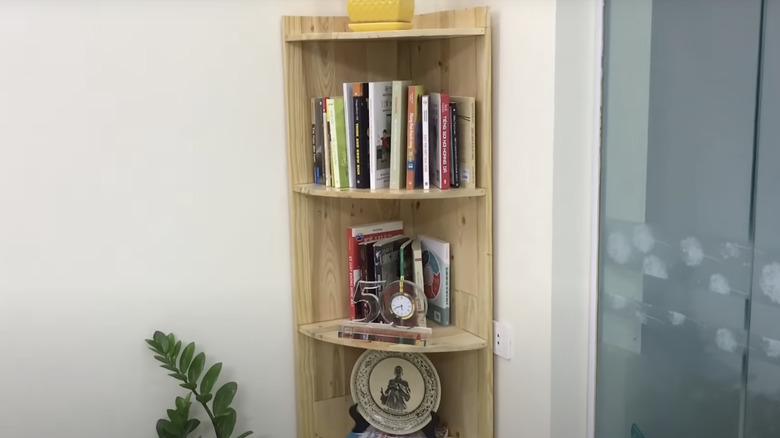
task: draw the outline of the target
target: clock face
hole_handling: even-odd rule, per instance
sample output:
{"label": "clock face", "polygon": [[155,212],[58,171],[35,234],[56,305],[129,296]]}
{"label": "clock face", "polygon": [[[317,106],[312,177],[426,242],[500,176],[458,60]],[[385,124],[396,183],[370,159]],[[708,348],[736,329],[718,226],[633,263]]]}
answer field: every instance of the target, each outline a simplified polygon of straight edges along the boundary
{"label": "clock face", "polygon": [[392,298],[390,305],[392,312],[400,318],[405,319],[410,318],[413,314],[414,308],[413,303],[411,299],[408,295],[397,295]]}

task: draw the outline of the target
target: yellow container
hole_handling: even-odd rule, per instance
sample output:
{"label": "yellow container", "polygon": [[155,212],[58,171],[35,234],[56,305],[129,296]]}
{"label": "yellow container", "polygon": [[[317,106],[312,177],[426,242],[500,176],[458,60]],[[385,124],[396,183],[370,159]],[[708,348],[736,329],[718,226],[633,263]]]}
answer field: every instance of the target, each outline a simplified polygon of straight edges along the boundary
{"label": "yellow container", "polygon": [[347,0],[347,9],[349,18],[352,23],[410,23],[414,15],[415,4],[414,0]]}

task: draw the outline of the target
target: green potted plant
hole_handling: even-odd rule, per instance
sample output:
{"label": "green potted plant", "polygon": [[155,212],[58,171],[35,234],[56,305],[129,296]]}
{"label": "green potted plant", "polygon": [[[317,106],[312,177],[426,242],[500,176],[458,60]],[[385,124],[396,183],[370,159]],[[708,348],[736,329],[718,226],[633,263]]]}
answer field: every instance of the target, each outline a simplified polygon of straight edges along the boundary
{"label": "green potted plant", "polygon": [[[156,427],[158,438],[185,438],[200,425],[200,421],[189,416],[192,394],[203,407],[213,425],[216,438],[231,438],[236,422],[236,411],[230,406],[239,387],[236,382],[226,382],[214,392],[214,388],[222,368],[222,363],[215,363],[204,373],[206,358],[203,352],[196,353],[195,345],[192,341],[182,349],[182,342],[176,339],[173,333],[166,334],[160,331],[155,331],[151,339],[144,340],[155,354],[153,358],[162,363],[161,367],[169,371],[169,375],[180,382],[178,385],[190,391],[185,397],[175,397],[175,409],[167,409],[167,418],[162,418],[157,421]],[[235,438],[244,438],[254,432],[246,431]]]}

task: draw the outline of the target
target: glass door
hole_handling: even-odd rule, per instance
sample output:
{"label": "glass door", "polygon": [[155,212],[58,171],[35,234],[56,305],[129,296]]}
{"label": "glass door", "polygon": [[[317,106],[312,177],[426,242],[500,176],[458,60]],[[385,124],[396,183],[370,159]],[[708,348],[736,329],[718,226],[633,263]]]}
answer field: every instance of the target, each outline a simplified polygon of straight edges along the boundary
{"label": "glass door", "polygon": [[[753,254],[754,214],[754,187],[756,148],[756,116],[763,1],[759,0],[606,0],[599,276],[596,407],[596,438],[735,438],[758,419],[746,410],[758,395],[748,365],[748,353],[759,347],[750,335],[751,292],[755,276]],[[780,312],[767,330],[767,336],[780,340]],[[777,383],[774,394],[780,393],[780,374],[766,375]],[[780,215],[767,218],[767,228],[779,223]]]}
{"label": "glass door", "polygon": [[749,363],[747,377],[747,393],[745,438],[759,438],[780,436],[780,0],[765,0],[764,12],[760,91],[759,96],[758,137],[756,163],[754,250],[750,322]]}

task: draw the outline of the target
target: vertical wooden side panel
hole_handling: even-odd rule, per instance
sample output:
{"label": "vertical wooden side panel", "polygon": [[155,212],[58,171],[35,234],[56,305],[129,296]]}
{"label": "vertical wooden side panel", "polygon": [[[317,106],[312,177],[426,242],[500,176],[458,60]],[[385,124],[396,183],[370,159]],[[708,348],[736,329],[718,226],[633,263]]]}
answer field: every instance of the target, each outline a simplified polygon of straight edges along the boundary
{"label": "vertical wooden side panel", "polygon": [[[313,364],[315,340],[297,333],[297,325],[312,320],[312,300],[311,289],[312,267],[310,262],[312,253],[308,243],[312,231],[307,199],[290,191],[291,254],[292,270],[292,285],[294,316],[293,321],[295,357],[297,431],[299,436],[308,437],[313,435],[314,427],[314,381]],[[296,147],[304,142],[305,121],[309,121],[308,113],[305,108],[305,78],[302,73],[303,59],[302,45],[294,43],[284,43],[283,51],[286,121],[286,138],[287,144],[289,189],[297,182],[307,181],[308,161]],[[300,31],[300,22],[292,17],[286,17],[283,21],[283,35]]]}
{"label": "vertical wooden side panel", "polygon": [[[480,288],[491,292],[484,297],[485,309],[492,309],[484,322],[484,329],[488,340],[493,338],[492,316],[493,302],[493,213],[492,170],[493,166],[492,145],[492,36],[490,24],[490,16],[486,13],[484,17],[486,32],[477,46],[477,83],[479,87],[477,105],[478,167],[477,185],[486,189],[486,196],[479,198],[478,237]],[[493,353],[492,342],[488,342],[488,347],[479,352],[479,374],[484,377],[483,384],[479,386],[478,399],[486,402],[477,404],[479,423],[478,437],[493,438],[493,418],[494,414],[493,401]]]}

